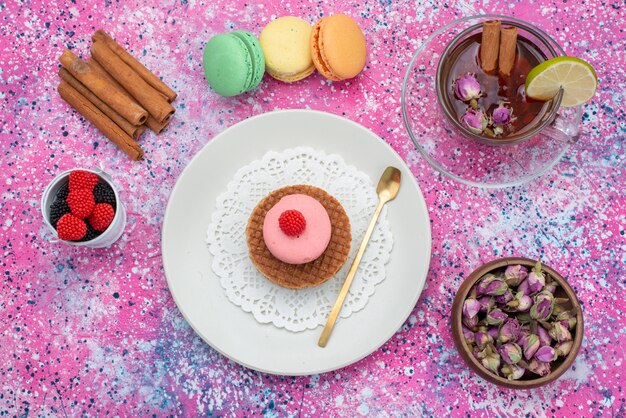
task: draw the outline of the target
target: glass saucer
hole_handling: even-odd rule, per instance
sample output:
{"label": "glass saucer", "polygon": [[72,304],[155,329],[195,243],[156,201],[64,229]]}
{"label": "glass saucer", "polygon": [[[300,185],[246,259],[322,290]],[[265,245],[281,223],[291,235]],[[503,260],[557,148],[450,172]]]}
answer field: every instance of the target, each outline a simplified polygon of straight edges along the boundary
{"label": "glass saucer", "polygon": [[447,46],[464,31],[487,20],[501,20],[503,25],[509,24],[528,28],[559,55],[566,55],[561,47],[544,32],[526,22],[510,17],[498,15],[483,15],[464,18],[444,26],[430,36],[417,51],[410,63],[403,82],[401,99],[404,122],[409,135],[418,150],[435,169],[454,180],[473,186],[489,188],[507,187],[522,184],[544,173],[556,164],[579,135],[582,107],[559,108],[553,121],[536,135],[513,142],[507,141],[487,143],[465,135],[448,121],[438,100],[436,85],[439,62]]}

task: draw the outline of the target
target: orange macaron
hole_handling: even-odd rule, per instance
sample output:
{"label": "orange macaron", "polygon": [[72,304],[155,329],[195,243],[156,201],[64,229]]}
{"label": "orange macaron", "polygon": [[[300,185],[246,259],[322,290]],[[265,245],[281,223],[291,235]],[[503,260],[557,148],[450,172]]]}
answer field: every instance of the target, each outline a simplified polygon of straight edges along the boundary
{"label": "orange macaron", "polygon": [[338,81],[352,78],[359,74],[365,65],[367,55],[365,38],[362,31],[356,22],[348,16],[341,14],[336,14],[321,19],[314,25],[311,34],[311,51],[313,63],[319,72],[329,80]]}

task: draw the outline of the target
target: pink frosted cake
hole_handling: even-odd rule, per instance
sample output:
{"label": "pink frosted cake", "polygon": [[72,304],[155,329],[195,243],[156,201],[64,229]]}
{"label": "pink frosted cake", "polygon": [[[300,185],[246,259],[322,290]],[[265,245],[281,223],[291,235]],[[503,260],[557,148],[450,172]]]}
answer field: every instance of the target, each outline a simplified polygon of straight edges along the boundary
{"label": "pink frosted cake", "polygon": [[254,210],[250,218],[246,231],[251,260],[263,275],[272,281],[284,287],[297,289],[319,285],[332,277],[343,266],[349,254],[351,238],[350,225],[347,215],[339,202],[322,189],[306,185],[296,185],[276,190],[261,201]]}
{"label": "pink frosted cake", "polygon": [[303,264],[314,260],[320,256],[327,247],[331,236],[331,223],[327,211],[316,199],[304,194],[293,194],[285,196],[267,212],[263,225],[263,238],[270,252],[278,259],[286,263],[295,264]]}

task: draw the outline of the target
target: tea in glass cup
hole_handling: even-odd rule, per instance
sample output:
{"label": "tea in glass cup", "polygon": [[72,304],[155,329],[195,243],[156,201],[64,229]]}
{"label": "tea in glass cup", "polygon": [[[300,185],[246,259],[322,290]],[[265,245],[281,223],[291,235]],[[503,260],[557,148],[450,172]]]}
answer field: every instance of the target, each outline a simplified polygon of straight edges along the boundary
{"label": "tea in glass cup", "polygon": [[543,40],[541,34],[514,22],[503,22],[491,20],[473,26],[460,33],[445,50],[437,71],[437,93],[444,112],[454,126],[468,136],[488,142],[509,142],[525,138],[537,132],[553,119],[559,106],[560,96],[546,101],[535,100],[526,96],[525,91],[526,78],[532,69],[542,62],[558,55],[549,43]]}

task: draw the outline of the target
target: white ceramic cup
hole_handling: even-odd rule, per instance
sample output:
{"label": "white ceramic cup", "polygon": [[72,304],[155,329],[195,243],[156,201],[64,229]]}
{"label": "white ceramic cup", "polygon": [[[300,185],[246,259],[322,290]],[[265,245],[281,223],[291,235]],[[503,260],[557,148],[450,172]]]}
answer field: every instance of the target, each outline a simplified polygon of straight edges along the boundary
{"label": "white ceramic cup", "polygon": [[[45,223],[52,233],[54,238],[50,240],[51,243],[62,242],[70,245],[94,248],[101,248],[110,246],[119,239],[126,225],[126,213],[125,208],[120,200],[117,188],[111,179],[110,175],[102,170],[97,168],[95,170],[80,168],[68,170],[60,174],[51,181],[44,191],[41,200],[41,211]],[[56,230],[49,221],[50,217],[51,206],[59,190],[65,182],[69,181],[69,173],[76,170],[79,170],[91,172],[97,175],[111,187],[114,192],[116,200],[116,211],[112,222],[106,230],[97,237],[89,241],[80,242],[60,240],[59,238]]]}

